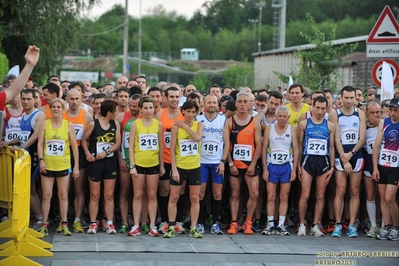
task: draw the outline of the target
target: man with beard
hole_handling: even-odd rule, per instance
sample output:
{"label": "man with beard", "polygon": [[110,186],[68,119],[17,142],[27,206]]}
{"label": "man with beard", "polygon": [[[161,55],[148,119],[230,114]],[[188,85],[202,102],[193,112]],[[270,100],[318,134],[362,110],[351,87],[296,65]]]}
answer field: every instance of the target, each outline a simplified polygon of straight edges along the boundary
{"label": "man with beard", "polygon": [[[86,127],[89,122],[93,120],[93,116],[87,111],[83,108],[81,100],[82,99],[81,92],[76,89],[72,89],[68,91],[66,99],[69,107],[64,113],[64,119],[65,119],[73,124],[75,131],[79,154],[79,177],[73,179],[73,183],[75,196],[74,201],[75,219],[73,224],[73,228],[76,233],[84,233],[83,227],[84,223],[82,224],[81,216],[83,211],[85,199],[84,192],[85,185],[84,185],[86,165],[86,160],[85,156],[84,151],[80,144]],[[73,167],[75,163],[71,155],[71,162]]]}
{"label": "man with beard", "polygon": [[[119,171],[120,182],[119,205],[122,219],[122,225],[120,229],[119,228],[119,233],[127,233],[129,224],[128,223],[128,200],[129,190],[131,187],[131,179],[129,171],[130,162],[129,157],[129,137],[130,127],[132,122],[139,118],[140,114],[139,102],[142,96],[138,94],[135,94],[130,97],[129,102],[128,110],[124,112],[121,112],[117,115],[116,120],[121,126],[121,143],[122,143],[120,151],[118,155],[119,166],[120,172]],[[126,94],[127,89],[121,89],[123,94]]]}
{"label": "man with beard", "polygon": [[127,111],[128,111],[128,103],[130,94],[128,89],[124,88],[121,88],[117,90],[117,101],[118,105],[117,109],[117,113],[123,113]]}

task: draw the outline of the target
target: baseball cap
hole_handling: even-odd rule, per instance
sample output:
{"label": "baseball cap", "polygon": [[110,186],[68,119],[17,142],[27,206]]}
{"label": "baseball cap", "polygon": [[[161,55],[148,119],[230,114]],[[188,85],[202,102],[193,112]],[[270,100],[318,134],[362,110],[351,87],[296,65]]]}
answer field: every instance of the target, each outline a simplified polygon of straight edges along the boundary
{"label": "baseball cap", "polygon": [[391,99],[391,100],[388,106],[390,107],[399,108],[399,98],[395,98]]}

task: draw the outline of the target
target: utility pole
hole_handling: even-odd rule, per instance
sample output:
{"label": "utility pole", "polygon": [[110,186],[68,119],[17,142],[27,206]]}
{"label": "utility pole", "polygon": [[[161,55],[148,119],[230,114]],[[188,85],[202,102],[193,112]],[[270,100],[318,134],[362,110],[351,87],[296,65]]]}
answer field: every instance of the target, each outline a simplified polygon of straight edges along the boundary
{"label": "utility pole", "polygon": [[266,1],[261,1],[255,5],[259,8],[259,24],[258,41],[258,53],[262,52],[261,51],[261,34],[262,18],[262,11],[263,7],[267,6],[266,5]]}
{"label": "utility pole", "polygon": [[127,77],[129,77],[128,69],[127,65],[128,47],[128,29],[129,23],[128,10],[128,0],[126,0],[125,3],[124,25],[124,34],[123,53],[123,73],[121,73]]}
{"label": "utility pole", "polygon": [[139,5],[139,35],[138,52],[138,73],[136,74],[142,74],[141,71],[141,51],[142,33],[142,13],[141,15],[142,9],[142,0],[140,0]]}
{"label": "utility pole", "polygon": [[254,52],[256,49],[256,23],[258,23],[258,19],[248,19],[249,22],[253,24],[254,31],[253,36],[254,48]]}

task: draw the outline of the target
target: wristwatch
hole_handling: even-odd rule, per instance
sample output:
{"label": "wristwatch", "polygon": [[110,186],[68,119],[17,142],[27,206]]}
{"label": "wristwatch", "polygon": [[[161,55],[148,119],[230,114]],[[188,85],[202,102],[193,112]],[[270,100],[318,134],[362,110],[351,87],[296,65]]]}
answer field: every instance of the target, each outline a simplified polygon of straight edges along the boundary
{"label": "wristwatch", "polygon": [[230,168],[234,166],[233,162],[230,162],[229,165]]}
{"label": "wristwatch", "polygon": [[109,149],[106,150],[106,155],[110,155],[111,153]]}
{"label": "wristwatch", "polygon": [[132,166],[131,164],[129,168],[131,169],[134,169],[135,167],[134,163]]}
{"label": "wristwatch", "polygon": [[351,151],[352,155],[354,155],[358,152],[354,149],[352,150]]}
{"label": "wristwatch", "polygon": [[221,162],[225,164],[227,161],[223,159],[221,159]]}

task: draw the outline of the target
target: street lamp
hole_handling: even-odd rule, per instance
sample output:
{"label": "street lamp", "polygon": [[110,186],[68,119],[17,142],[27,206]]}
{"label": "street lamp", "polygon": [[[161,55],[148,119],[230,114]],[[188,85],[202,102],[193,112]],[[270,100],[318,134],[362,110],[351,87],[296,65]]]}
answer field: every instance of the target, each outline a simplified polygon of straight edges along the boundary
{"label": "street lamp", "polygon": [[256,48],[256,23],[258,23],[258,19],[248,19],[249,23],[252,23],[254,27],[253,39],[254,45],[254,52]]}
{"label": "street lamp", "polygon": [[262,17],[262,11],[263,7],[267,6],[266,5],[266,1],[261,1],[255,5],[259,8],[259,24],[258,41],[258,53],[262,52],[261,51],[261,33]]}

